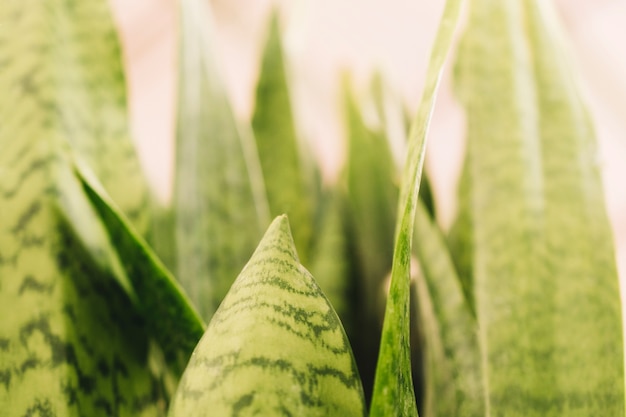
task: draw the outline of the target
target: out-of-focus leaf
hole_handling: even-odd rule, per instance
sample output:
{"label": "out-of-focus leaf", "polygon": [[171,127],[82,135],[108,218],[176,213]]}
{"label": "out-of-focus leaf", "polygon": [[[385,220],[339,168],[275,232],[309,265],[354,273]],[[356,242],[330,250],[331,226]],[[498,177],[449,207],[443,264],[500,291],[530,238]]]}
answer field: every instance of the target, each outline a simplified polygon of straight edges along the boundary
{"label": "out-of-focus leaf", "polygon": [[473,242],[473,275],[488,408],[491,415],[524,416],[557,416],[624,415],[623,347],[620,303],[612,240],[603,204],[603,194],[596,161],[594,134],[575,82],[551,2],[524,0],[498,2],[474,0],[459,66],[461,92],[468,116]]}
{"label": "out-of-focus leaf", "polygon": [[398,218],[390,288],[387,302],[371,407],[369,415],[374,417],[401,416],[416,416],[417,412],[411,374],[410,351],[409,341],[410,335],[410,314],[409,310],[410,292],[410,266],[412,239],[417,201],[426,144],[426,137],[430,119],[433,111],[436,94],[446,58],[452,42],[452,38],[460,13],[462,0],[447,0],[431,55],[424,91],[416,118],[413,123],[409,137],[408,151],[398,207]]}
{"label": "out-of-focus leaf", "polygon": [[364,280],[358,284],[362,286],[364,301],[364,314],[374,315],[376,311],[375,302],[383,281],[391,268],[391,262],[393,255],[393,232],[395,223],[398,192],[394,179],[395,169],[388,143],[383,133],[370,129],[365,123],[359,107],[353,99],[347,79],[344,79],[344,94],[348,143],[347,167],[346,172],[352,233],[356,248],[360,274]]}
{"label": "out-of-focus leaf", "polygon": [[77,173],[87,196],[98,213],[112,241],[125,270],[137,300],[138,308],[145,322],[149,334],[159,343],[169,367],[178,375],[182,374],[192,352],[204,332],[204,324],[173,277],[154,254],[141,237],[135,232],[94,180],[90,178],[85,169],[77,167]]}
{"label": "out-of-focus leaf", "polygon": [[303,263],[307,264],[313,236],[315,208],[318,194],[316,176],[311,159],[306,159],[310,152],[304,152],[303,143],[298,140],[289,93],[288,84],[280,33],[278,15],[274,13],[271,19],[268,36],[264,50],[256,93],[255,106],[252,123],[267,193],[271,215],[275,216],[286,213],[294,224],[299,225],[294,234],[294,239]]}
{"label": "out-of-focus leaf", "polygon": [[350,336],[353,319],[354,306],[350,258],[345,221],[345,194],[338,187],[328,192],[321,209],[321,216],[311,258],[311,272],[319,285],[342,321]]}
{"label": "out-of-focus leaf", "polygon": [[2,123],[10,137],[21,128],[24,135],[33,135],[36,126],[25,127],[32,115],[33,108],[22,105],[21,96],[33,97],[41,112],[48,114],[46,121],[49,128],[58,131],[90,164],[111,196],[130,218],[141,233],[146,233],[148,224],[147,207],[147,189],[132,142],[129,138],[124,77],[119,44],[106,1],[73,2],[68,0],[56,0],[44,3],[29,1],[21,2],[8,0],[0,4],[0,31],[4,80],[2,90],[8,113],[2,115]]}
{"label": "out-of-focus leaf", "polygon": [[[148,335],[130,297],[113,276],[95,263],[70,225],[78,208],[89,208],[78,182],[71,172],[70,163],[54,146],[65,140],[40,124],[40,136],[28,146],[7,146],[0,156],[0,168],[12,174],[0,177],[3,213],[0,229],[0,315],[7,319],[0,321],[0,402],[4,415],[120,416],[146,416],[163,415],[165,406],[164,390],[148,366]],[[93,235],[103,237],[103,231],[93,227],[95,223],[84,222],[80,225]],[[74,207],[71,220],[65,215],[68,204]],[[28,148],[27,155],[21,158],[15,153]],[[86,211],[83,215],[96,217],[94,213]],[[39,116],[33,115],[33,122],[40,121]],[[2,130],[0,141],[6,139]],[[18,143],[29,142],[23,138]]]}
{"label": "out-of-focus leaf", "polygon": [[468,157],[466,156],[463,166],[459,182],[458,193],[458,205],[457,214],[447,237],[447,244],[449,248],[452,260],[454,264],[469,306],[475,316],[475,303],[472,274],[473,244],[472,224],[471,199],[470,185],[471,175],[469,171],[469,166]]}
{"label": "out-of-focus leaf", "polygon": [[344,78],[344,106],[348,152],[345,173],[348,197],[346,214],[350,240],[350,249],[352,263],[351,270],[356,279],[358,301],[355,305],[355,328],[371,330],[366,332],[360,331],[351,336],[354,341],[354,351],[360,370],[366,396],[370,399],[374,379],[376,358],[379,347],[379,335],[381,323],[381,294],[384,290],[384,281],[390,271],[393,252],[393,231],[395,220],[398,191],[395,179],[397,172],[383,129],[375,129],[367,125],[361,108],[355,101],[347,78]]}
{"label": "out-of-focus leaf", "polygon": [[242,128],[235,120],[219,76],[217,64],[212,55],[212,23],[207,2],[202,0],[183,0],[180,4],[180,61],[174,202],[176,222],[177,277],[204,318],[209,319],[252,253],[270,220],[262,177],[254,142],[249,131]]}
{"label": "out-of-focus leaf", "polygon": [[235,282],[214,316],[194,353],[170,408],[170,417],[185,416],[280,415],[303,416],[364,416],[366,412],[361,384],[347,338],[336,314],[312,277],[299,262],[286,216],[280,216],[272,223],[251,259]]}
{"label": "out-of-focus leaf", "polygon": [[[396,142],[397,146],[406,145],[410,126],[410,116],[407,115],[407,111],[399,97],[394,96],[380,74],[376,73],[373,79],[371,87],[372,94],[380,125],[378,130],[386,140],[386,145],[392,148]],[[430,181],[428,177],[427,172],[423,172],[419,189],[419,199],[422,200],[429,212],[431,217],[435,218],[435,202]],[[399,181],[396,177],[401,175],[401,167],[395,157],[397,168],[397,174],[394,169],[394,185]],[[385,149],[385,155],[382,159],[385,165],[387,162],[387,155],[392,149]]]}
{"label": "out-of-focus leaf", "polygon": [[456,416],[481,417],[485,415],[485,404],[483,390],[476,320],[465,297],[449,253],[438,227],[430,217],[424,204],[418,201],[415,225],[414,246],[422,273],[417,275],[417,298],[421,313],[421,326],[425,331],[425,355],[427,359],[424,365],[426,376],[425,396],[423,417],[444,416]]}
{"label": "out-of-focus leaf", "polygon": [[[0,415],[119,416],[152,416],[164,414],[165,402],[162,387],[148,366],[148,338],[134,306],[128,284],[117,274],[106,235],[73,173],[67,153],[70,144],[94,164],[111,192],[140,227],[144,222],[140,213],[145,194],[137,175],[137,165],[126,138],[123,87],[117,45],[106,2],[73,2],[56,0],[47,2],[25,1],[5,1],[0,4],[0,205],[0,360]],[[98,158],[107,157],[107,166]],[[121,191],[122,183],[130,192]]]}
{"label": "out-of-focus leaf", "polygon": [[151,220],[149,234],[146,239],[149,245],[158,256],[158,257],[169,271],[177,271],[177,266],[176,261],[177,257],[176,242],[176,219],[174,207],[169,203],[165,204],[158,201],[153,197],[150,204],[151,208]]}

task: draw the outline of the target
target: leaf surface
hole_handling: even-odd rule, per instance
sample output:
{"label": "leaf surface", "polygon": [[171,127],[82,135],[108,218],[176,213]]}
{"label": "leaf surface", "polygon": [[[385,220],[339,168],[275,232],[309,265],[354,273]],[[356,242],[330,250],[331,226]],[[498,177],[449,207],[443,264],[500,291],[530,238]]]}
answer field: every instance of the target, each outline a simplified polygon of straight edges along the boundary
{"label": "leaf surface", "polygon": [[177,277],[205,320],[209,319],[252,253],[270,219],[258,157],[251,133],[235,120],[213,55],[212,22],[208,3],[201,0],[182,0],[180,4],[180,56],[174,204],[176,224]]}
{"label": "leaf surface", "polygon": [[[425,205],[420,201],[417,206],[414,237],[415,243],[414,248],[422,273],[417,275],[417,297],[419,307],[422,311],[420,324],[425,332],[425,350],[426,396],[424,417],[454,415],[472,417],[481,417],[485,415],[485,406],[480,361],[480,353],[476,319],[466,298],[461,284],[439,228],[431,218]],[[423,311],[426,307],[432,311]]]}
{"label": "leaf surface", "polygon": [[292,415],[298,416],[365,416],[365,406],[361,384],[348,341],[338,318],[312,277],[299,262],[286,216],[280,216],[272,223],[251,259],[237,279],[213,318],[194,353],[170,408],[170,416]]}
{"label": "leaf surface", "polygon": [[417,416],[411,373],[409,337],[410,266],[412,238],[420,181],[424,158],[427,132],[444,64],[449,50],[460,13],[462,1],[448,0],[446,4],[432,51],[423,96],[410,132],[407,159],[403,175],[399,202],[391,281],[385,314],[381,344],[375,379],[374,390],[370,412],[370,416]]}
{"label": "leaf surface", "polygon": [[491,415],[524,416],[555,416],[624,415],[623,349],[620,301],[612,240],[604,207],[602,189],[596,160],[593,130],[578,91],[552,3],[526,0],[496,2],[477,0],[472,3],[468,29],[464,36],[460,76],[461,95],[467,108],[468,120],[474,247],[473,270],[477,312],[489,411]]}
{"label": "leaf surface", "polygon": [[294,239],[303,263],[307,266],[313,237],[315,213],[319,189],[310,150],[305,148],[304,144],[298,137],[292,109],[287,72],[279,24],[278,14],[274,12],[270,18],[269,31],[263,53],[259,78],[256,89],[254,113],[252,119],[252,124],[267,193],[271,216],[275,216],[285,213],[298,228],[294,232]]}
{"label": "leaf surface", "polygon": [[57,0],[47,2],[10,0],[0,3],[0,166],[0,314],[0,406],[2,415],[91,416],[155,416],[164,414],[167,398],[150,362],[150,339],[135,308],[134,295],[111,249],[109,241],[72,170],[69,147],[92,163],[108,189],[139,228],[145,228],[147,219],[144,212],[145,192],[135,156],[127,135],[125,100],[118,43],[105,1],[74,2]]}
{"label": "leaf surface", "polygon": [[163,351],[167,365],[178,375],[182,373],[194,348],[204,332],[204,324],[170,272],[166,269],[143,239],[134,232],[128,222],[97,184],[86,175],[84,169],[76,169],[87,196],[98,213],[116,249],[137,299],[138,308],[145,322],[149,334],[156,339]]}

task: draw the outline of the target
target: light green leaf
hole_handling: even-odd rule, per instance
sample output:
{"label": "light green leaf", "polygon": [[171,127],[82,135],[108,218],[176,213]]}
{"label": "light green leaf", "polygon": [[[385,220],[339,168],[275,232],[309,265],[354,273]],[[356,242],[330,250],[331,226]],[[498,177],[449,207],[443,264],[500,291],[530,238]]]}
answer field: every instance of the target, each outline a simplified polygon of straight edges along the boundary
{"label": "light green leaf", "polygon": [[353,293],[354,291],[351,273],[351,266],[345,213],[346,197],[344,191],[337,187],[326,192],[326,196],[322,200],[321,215],[311,256],[311,272],[324,293],[342,321],[344,327],[350,336],[354,319],[353,314],[355,305]]}
{"label": "light green leaf", "polygon": [[[133,145],[129,137],[124,79],[119,42],[111,18],[107,2],[95,0],[77,3],[67,0],[56,0],[48,2],[5,0],[0,7],[0,39],[4,78],[2,89],[5,103],[10,107],[21,104],[20,96],[37,96],[37,105],[46,116],[45,121],[49,128],[59,132],[90,164],[111,196],[130,218],[141,233],[146,233],[148,224],[147,207],[147,190]],[[20,105],[15,108],[7,108],[1,119],[8,136],[12,136],[23,128],[26,135],[32,135],[36,126],[23,127],[32,116],[32,108]]]}
{"label": "light green leaf", "polygon": [[367,332],[360,331],[350,335],[355,342],[354,347],[367,398],[371,398],[376,359],[379,347],[379,337],[381,318],[381,299],[383,299],[384,281],[390,271],[393,252],[393,231],[396,213],[398,190],[395,181],[396,170],[387,139],[381,129],[376,130],[366,125],[363,114],[350,89],[349,79],[345,77],[343,81],[345,127],[348,145],[347,161],[344,173],[347,187],[347,222],[349,227],[352,273],[356,275],[357,295],[359,299],[356,304],[355,325],[357,329],[371,329]]}
{"label": "light green leaf", "polygon": [[210,318],[235,278],[252,253],[270,220],[260,168],[253,138],[249,132],[236,122],[219,76],[218,67],[213,57],[212,24],[207,2],[202,0],[183,0],[180,4],[180,61],[174,202],[176,221],[177,277],[204,318]]}
{"label": "light green leaf", "polygon": [[[0,316],[6,319],[0,321],[0,404],[5,415],[120,416],[155,416],[164,414],[165,402],[164,390],[149,368],[149,338],[130,298],[109,271],[101,269],[93,260],[75,233],[65,212],[66,200],[75,200],[74,207],[88,208],[78,182],[71,174],[69,161],[49,145],[62,139],[58,138],[47,145],[45,140],[32,141],[25,161],[15,155],[20,146],[10,146],[0,157],[0,168],[13,174],[1,177],[2,217],[0,224]],[[94,223],[81,224],[95,236],[102,236],[102,231],[91,227]],[[19,181],[17,173],[22,173],[23,181]],[[47,136],[45,127],[41,133]]]}
{"label": "light green leaf", "polygon": [[468,119],[474,249],[473,268],[477,313],[489,412],[493,415],[522,416],[624,416],[623,346],[620,302],[612,239],[603,204],[603,195],[597,164],[593,130],[580,97],[551,2],[514,0],[498,2],[475,0],[472,4],[468,28],[464,38],[459,73]]}
{"label": "light green leaf", "polygon": [[472,241],[473,237],[472,226],[471,197],[470,187],[471,175],[469,171],[469,165],[468,156],[466,155],[461,172],[458,189],[458,208],[456,217],[449,231],[447,238],[447,244],[466,299],[471,310],[474,316],[476,315],[475,301],[473,284],[472,269],[473,252]]}
{"label": "light green leaf", "polygon": [[396,171],[387,140],[383,133],[376,131],[366,126],[360,108],[352,97],[348,78],[343,79],[346,127],[348,142],[346,173],[351,225],[357,260],[362,278],[361,285],[364,298],[364,312],[372,322],[378,322],[376,302],[383,281],[391,268],[391,262],[393,254],[393,233],[395,221],[398,192],[394,179]]}
{"label": "light green leaf", "polygon": [[370,414],[374,417],[401,416],[417,416],[411,373],[410,360],[409,332],[410,264],[413,228],[426,143],[426,136],[444,63],[452,42],[452,38],[460,13],[462,0],[447,0],[431,55],[424,91],[417,115],[411,128],[408,151],[399,202],[391,281],[384,322]]}
{"label": "light green leaf", "polygon": [[[144,223],[139,213],[144,194],[136,179],[135,163],[125,139],[126,129],[117,44],[105,2],[31,1],[8,1],[0,3],[0,163],[0,315],[0,411],[2,415],[95,416],[162,416],[166,404],[162,387],[149,368],[149,339],[135,310],[129,284],[117,273],[106,236],[73,173],[67,152],[71,142],[87,160],[106,153],[111,168],[119,164],[119,171],[107,173],[104,166],[99,170],[111,190],[139,224]],[[132,191],[127,195],[119,191],[121,179]]]}
{"label": "light green leaf", "polygon": [[431,219],[424,204],[420,200],[418,204],[415,224],[414,249],[423,274],[417,274],[417,283],[416,287],[418,303],[421,313],[420,326],[425,330],[425,360],[426,388],[423,417],[440,416],[454,416],[481,417],[485,415],[485,407],[476,320],[462,290],[461,284],[438,226]]}
{"label": "light green leaf", "polygon": [[307,416],[365,416],[365,406],[361,384],[348,341],[338,318],[312,277],[299,262],[291,236],[287,216],[280,216],[272,223],[251,259],[237,279],[210,323],[206,332],[195,351],[170,408],[169,417],[187,416],[278,415]]}
{"label": "light green leaf", "polygon": [[204,332],[204,324],[171,274],[162,264],[142,238],[132,229],[128,222],[97,184],[89,177],[84,168],[77,167],[77,173],[87,196],[98,213],[106,229],[122,263],[136,297],[138,310],[143,318],[149,335],[157,341],[164,354],[167,365],[178,375],[182,373],[194,348]]}
{"label": "light green leaf", "polygon": [[275,216],[286,213],[294,224],[299,225],[294,234],[294,239],[303,263],[308,264],[313,235],[315,210],[319,186],[313,164],[309,157],[311,153],[298,138],[293,116],[278,17],[277,13],[272,13],[268,36],[263,54],[256,92],[255,106],[252,123],[264,179],[271,215]]}

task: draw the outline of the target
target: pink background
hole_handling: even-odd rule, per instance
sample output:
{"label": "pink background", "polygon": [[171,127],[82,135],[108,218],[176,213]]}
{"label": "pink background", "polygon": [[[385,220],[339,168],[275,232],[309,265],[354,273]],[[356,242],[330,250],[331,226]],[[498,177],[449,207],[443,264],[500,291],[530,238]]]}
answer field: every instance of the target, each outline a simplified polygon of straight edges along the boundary
{"label": "pink background", "polygon": [[[266,19],[272,6],[279,5],[283,18],[288,64],[293,85],[296,114],[302,135],[312,143],[317,156],[325,167],[325,180],[332,181],[340,170],[344,153],[338,90],[340,71],[349,69],[358,88],[365,91],[374,69],[381,70],[392,91],[414,112],[420,96],[430,48],[444,0],[288,0],[213,0],[217,52],[224,80],[237,115],[246,121],[250,116],[254,84],[258,75],[257,63],[265,32]],[[572,44],[572,54],[580,69],[582,85],[595,121],[601,150],[600,158],[609,213],[614,227],[623,298],[626,293],[626,74],[626,2],[617,0],[558,0],[557,4]],[[111,0],[123,40],[130,92],[130,107],[133,131],[149,180],[162,200],[169,199],[171,185],[176,12],[174,0]],[[456,177],[463,147],[462,136],[463,119],[451,93],[448,73],[444,81],[429,136],[428,167],[434,182],[443,226],[447,227],[453,215]]]}

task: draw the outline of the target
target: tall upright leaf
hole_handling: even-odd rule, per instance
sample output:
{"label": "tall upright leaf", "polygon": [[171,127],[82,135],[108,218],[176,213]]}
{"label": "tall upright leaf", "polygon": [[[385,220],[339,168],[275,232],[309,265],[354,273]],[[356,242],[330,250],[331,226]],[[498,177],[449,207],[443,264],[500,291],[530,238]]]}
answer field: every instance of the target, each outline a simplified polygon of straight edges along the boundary
{"label": "tall upright leaf", "polygon": [[327,191],[322,203],[320,218],[315,240],[311,254],[310,270],[321,288],[340,318],[349,335],[353,325],[355,302],[353,294],[354,290],[352,279],[346,220],[346,197],[344,191],[339,186]]}
{"label": "tall upright leaf", "polygon": [[485,405],[482,380],[476,318],[464,293],[463,288],[438,226],[430,217],[425,204],[418,202],[415,224],[414,249],[422,271],[416,278],[417,282],[416,288],[419,307],[421,311],[420,324],[425,336],[425,394],[423,417],[442,416],[452,416],[481,417],[485,415]]}
{"label": "tall upright leaf", "polygon": [[[147,190],[133,145],[129,137],[124,76],[119,43],[106,2],[93,0],[76,4],[67,0],[55,0],[46,5],[33,1],[20,2],[9,0],[0,4],[0,20],[2,24],[2,63],[6,82],[12,83],[3,87],[4,102],[11,107],[16,95],[36,96],[39,105],[49,112],[56,112],[55,126],[92,167],[109,193],[130,218],[141,233],[146,233],[148,224],[147,209]],[[29,116],[29,109],[14,108],[2,118],[2,124],[11,130],[14,122],[23,127]]]}
{"label": "tall upright leaf", "polygon": [[255,144],[249,133],[238,124],[233,115],[213,55],[211,18],[207,2],[202,0],[182,0],[180,4],[180,52],[175,186],[174,190],[176,223],[177,276],[204,318],[210,318],[235,278],[250,256],[270,219]]}
{"label": "tall upright leaf", "polygon": [[[132,291],[115,266],[107,238],[72,171],[67,149],[72,146],[93,163],[109,189],[139,225],[144,224],[139,213],[145,194],[136,172],[137,165],[126,138],[124,99],[117,44],[105,1],[72,2],[56,0],[47,2],[27,1],[7,1],[0,4],[0,166],[0,315],[0,406],[2,415],[125,416],[147,416],[162,415],[165,405],[164,391],[149,366],[149,338],[134,307]],[[122,180],[130,189],[129,195],[121,188]],[[103,156],[110,158],[107,167],[99,158]]]}
{"label": "tall upright leaf", "polygon": [[194,353],[174,399],[169,413],[170,417],[185,416],[281,415],[288,416],[364,416],[366,411],[361,384],[349,344],[338,317],[313,278],[299,262],[286,216],[280,216],[272,223],[251,259],[235,282],[214,316]]}
{"label": "tall upright leaf", "polygon": [[294,239],[302,260],[307,265],[313,236],[315,209],[318,194],[316,173],[310,159],[310,152],[305,152],[304,145],[298,137],[294,120],[279,24],[278,14],[272,13],[268,35],[263,53],[259,78],[256,91],[255,105],[252,123],[266,188],[271,215],[276,216],[284,213],[288,214],[292,222],[299,226],[294,232]]}
{"label": "tall upright leaf", "polygon": [[461,172],[457,193],[457,214],[447,236],[447,245],[450,251],[451,257],[462,286],[463,291],[470,307],[475,316],[475,302],[472,272],[473,252],[473,241],[471,205],[471,174],[469,171],[469,165],[468,156],[466,155]]}
{"label": "tall upright leaf", "polygon": [[360,108],[354,98],[347,79],[344,79],[344,93],[346,127],[348,142],[348,149],[345,175],[347,183],[350,215],[356,250],[356,257],[363,280],[358,284],[362,286],[364,301],[364,314],[372,315],[376,312],[375,303],[383,281],[389,272],[393,255],[393,232],[395,223],[398,192],[395,179],[396,170],[387,139],[382,131],[375,131],[366,125]]}
{"label": "tall upright leaf", "polygon": [[488,409],[491,415],[523,416],[555,416],[624,415],[623,347],[620,302],[612,241],[603,204],[602,189],[597,165],[593,130],[578,92],[551,3],[532,0],[487,1],[473,0],[460,63],[460,85],[468,116],[473,242],[473,274]]}
{"label": "tall upright leaf", "polygon": [[354,350],[363,381],[366,398],[370,398],[374,379],[376,358],[379,346],[379,336],[381,317],[380,301],[384,286],[384,281],[390,271],[393,252],[393,229],[395,221],[398,191],[395,179],[396,170],[387,139],[381,129],[375,129],[366,125],[361,107],[354,98],[347,78],[344,78],[344,114],[348,147],[347,159],[344,173],[347,190],[347,218],[351,256],[351,269],[356,281],[355,326],[373,330],[369,332],[358,332],[351,336],[354,341]]}
{"label": "tall upright leaf", "polygon": [[447,0],[442,18],[432,51],[424,91],[417,115],[412,125],[405,168],[398,207],[398,219],[390,288],[386,309],[370,414],[372,416],[416,416],[417,412],[411,377],[409,335],[410,264],[413,230],[426,142],[426,137],[443,68],[452,41],[452,37],[459,17],[462,4],[461,0]]}

